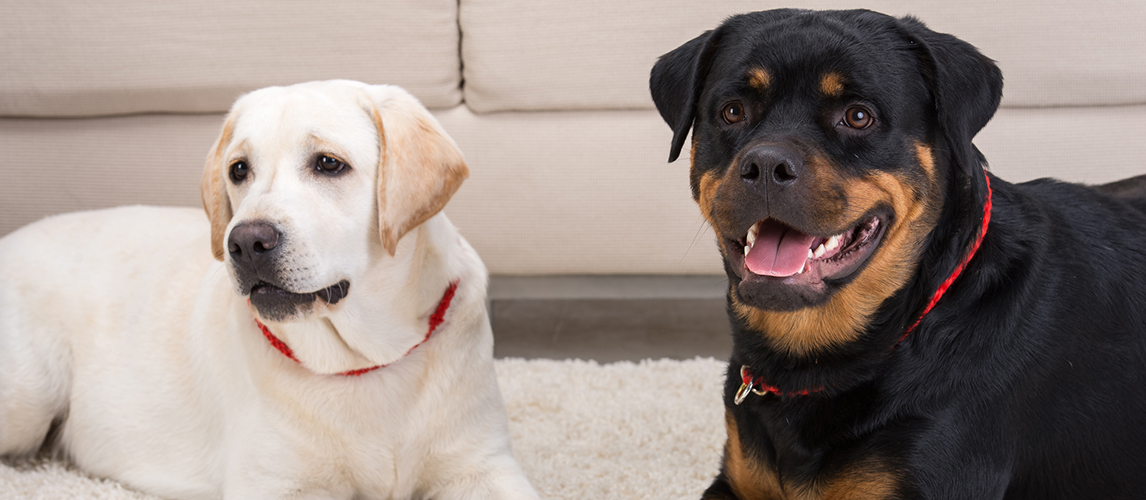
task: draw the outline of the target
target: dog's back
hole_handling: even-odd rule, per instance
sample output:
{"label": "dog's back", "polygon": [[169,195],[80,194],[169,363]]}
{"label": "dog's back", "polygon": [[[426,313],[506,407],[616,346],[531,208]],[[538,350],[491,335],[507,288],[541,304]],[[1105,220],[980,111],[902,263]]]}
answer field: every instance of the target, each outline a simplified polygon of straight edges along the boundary
{"label": "dog's back", "polygon": [[990,335],[979,342],[994,344],[997,355],[963,359],[962,367],[985,384],[998,383],[1000,397],[989,399],[996,415],[977,418],[979,425],[971,428],[986,450],[1013,454],[1008,498],[1135,498],[1146,486],[1143,471],[1146,441],[1146,336],[1146,254],[1138,250],[1146,245],[1146,215],[1140,190],[1144,177],[1094,188],[1044,179],[1012,186],[1015,196],[1000,207],[998,229],[1001,234],[981,275],[969,281],[983,290],[978,306],[995,320],[983,328]]}
{"label": "dog's back", "polygon": [[1139,210],[1146,213],[1146,175],[1141,175],[1100,185],[1094,186],[1095,189],[1103,193],[1125,201]]}
{"label": "dog's back", "polygon": [[[0,240],[0,411],[0,455],[22,455],[39,449],[52,422],[62,423],[69,412],[83,412],[87,401],[118,401],[146,396],[145,388],[155,375],[145,368],[157,365],[155,357],[167,356],[172,349],[148,348],[150,344],[171,342],[175,330],[186,327],[191,310],[153,309],[153,304],[193,304],[203,276],[213,261],[206,249],[210,229],[200,210],[145,207],[128,207],[54,216],[21,229]],[[86,385],[87,379],[72,377],[74,371],[120,372],[123,383],[110,386]],[[134,329],[128,323],[170,324],[169,330],[155,329],[146,335],[129,335]],[[122,353],[145,353],[153,359],[141,360]],[[86,432],[64,425],[63,434]],[[130,385],[140,385],[139,391],[119,390]],[[154,273],[153,269],[171,269],[172,274]],[[102,394],[116,386],[117,394]],[[104,443],[114,449],[114,439]],[[163,363],[179,362],[172,357]]]}

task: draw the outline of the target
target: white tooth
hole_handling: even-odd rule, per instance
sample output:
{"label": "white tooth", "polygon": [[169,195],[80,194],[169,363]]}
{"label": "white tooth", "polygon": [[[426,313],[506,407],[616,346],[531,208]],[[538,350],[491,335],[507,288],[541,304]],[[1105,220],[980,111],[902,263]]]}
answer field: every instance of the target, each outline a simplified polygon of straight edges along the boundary
{"label": "white tooth", "polygon": [[799,270],[797,274],[801,274],[805,272],[807,261],[805,261],[802,265],[801,269]]}
{"label": "white tooth", "polygon": [[822,244],[818,246],[814,252],[814,258],[818,258],[824,255],[826,251],[825,246]]}
{"label": "white tooth", "polygon": [[746,241],[748,249],[753,246],[755,241],[757,237],[757,230],[755,224],[748,232],[746,236]]}
{"label": "white tooth", "polygon": [[840,238],[837,234],[837,236],[833,236],[824,244],[825,250],[829,251],[834,249],[838,247]]}
{"label": "white tooth", "polygon": [[744,254],[746,257],[749,253],[751,249],[751,247],[750,245],[746,245],[744,248]]}
{"label": "white tooth", "polygon": [[808,251],[808,255],[807,259],[811,259],[815,258],[815,255],[812,249],[809,248]]}

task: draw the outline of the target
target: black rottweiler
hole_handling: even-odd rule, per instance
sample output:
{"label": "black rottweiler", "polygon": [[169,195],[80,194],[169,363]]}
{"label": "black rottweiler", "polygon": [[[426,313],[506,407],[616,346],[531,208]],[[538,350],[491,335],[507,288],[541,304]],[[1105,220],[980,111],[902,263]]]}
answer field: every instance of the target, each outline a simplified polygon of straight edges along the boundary
{"label": "black rottweiler", "polygon": [[1095,188],[1046,180],[1011,185],[985,171],[985,159],[970,141],[995,113],[1003,89],[999,67],[966,42],[930,30],[913,17],[899,19],[868,11],[777,10],[737,16],[663,56],[652,69],[650,88],[658,110],[674,132],[669,161],[676,160],[691,129],[691,193],[715,231],[729,281],[728,299],[734,342],[724,394],[728,438],[721,473],[703,497],[713,499],[881,499],[885,498],[1010,499],[1146,498],[1146,181],[1138,178]]}

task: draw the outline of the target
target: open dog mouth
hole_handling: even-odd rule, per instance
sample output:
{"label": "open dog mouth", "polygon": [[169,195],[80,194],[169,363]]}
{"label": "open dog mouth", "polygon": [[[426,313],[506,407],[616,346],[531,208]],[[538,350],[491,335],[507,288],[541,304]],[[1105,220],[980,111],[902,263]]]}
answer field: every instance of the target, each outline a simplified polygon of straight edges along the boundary
{"label": "open dog mouth", "polygon": [[256,283],[249,291],[250,302],[265,318],[275,320],[289,317],[301,308],[312,306],[317,299],[331,305],[336,304],[348,295],[349,289],[349,282],[343,279],[334,285],[314,292],[304,293],[298,293],[290,292],[279,287],[265,282]]}
{"label": "open dog mouth", "polygon": [[881,241],[886,224],[884,219],[875,214],[862,219],[858,224],[840,233],[827,237],[812,236],[772,218],[759,221],[750,227],[743,239],[726,241],[730,263],[742,280],[749,281],[775,279],[787,284],[814,284],[827,279],[838,279],[848,277],[864,264]]}

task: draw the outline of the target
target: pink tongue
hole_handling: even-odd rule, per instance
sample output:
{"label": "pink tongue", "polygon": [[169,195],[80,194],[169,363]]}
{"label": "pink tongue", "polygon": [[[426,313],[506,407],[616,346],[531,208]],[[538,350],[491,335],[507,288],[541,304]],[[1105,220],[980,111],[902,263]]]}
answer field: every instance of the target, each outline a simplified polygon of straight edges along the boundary
{"label": "pink tongue", "polygon": [[801,270],[807,258],[809,248],[815,237],[803,233],[773,220],[769,220],[762,223],[756,240],[749,254],[745,256],[745,263],[749,271],[758,275],[781,277],[794,275]]}

